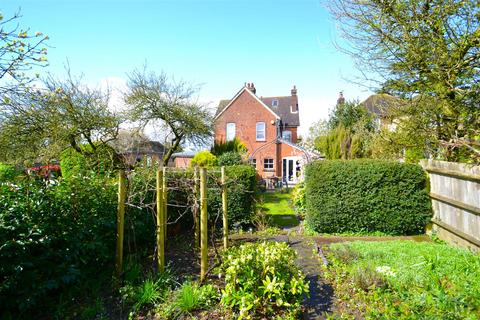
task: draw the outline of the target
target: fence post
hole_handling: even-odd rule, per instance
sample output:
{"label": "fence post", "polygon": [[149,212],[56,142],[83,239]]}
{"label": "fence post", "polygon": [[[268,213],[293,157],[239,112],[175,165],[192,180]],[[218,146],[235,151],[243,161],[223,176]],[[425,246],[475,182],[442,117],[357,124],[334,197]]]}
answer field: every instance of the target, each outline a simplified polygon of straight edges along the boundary
{"label": "fence post", "polygon": [[126,179],[124,170],[119,170],[118,179],[119,184],[118,189],[118,197],[117,218],[116,257],[115,269],[117,278],[121,278],[120,277],[122,273],[123,263],[123,251],[124,229],[125,201],[126,199]]}
{"label": "fence post", "polygon": [[159,272],[164,272],[165,260],[165,235],[164,231],[165,227],[164,222],[164,201],[163,192],[164,194],[163,185],[163,171],[158,168],[156,178],[156,213],[157,211],[156,219],[156,223],[157,253],[157,258],[158,268]]}
{"label": "fence post", "polygon": [[199,207],[199,203],[198,199],[199,193],[199,180],[198,167],[194,166],[194,200],[193,216],[194,220],[195,235],[195,244],[194,242],[195,248],[199,248],[200,244],[200,230]]}
{"label": "fence post", "polygon": [[206,275],[208,266],[208,251],[207,246],[208,242],[207,207],[207,185],[206,168],[200,168],[200,189],[201,211],[200,223],[201,241],[201,281],[203,281]]}
{"label": "fence post", "polygon": [[226,175],[225,170],[225,166],[221,166],[221,177],[222,191],[222,195],[223,227],[223,235],[224,249],[226,250],[228,247],[228,219],[227,194]]}
{"label": "fence post", "polygon": [[167,176],[167,167],[164,166],[163,169],[162,193],[163,197],[163,214],[164,222],[163,220],[164,230],[163,228],[164,234],[164,241],[166,244],[167,236],[167,232],[168,212],[167,206],[168,204],[168,197]]}

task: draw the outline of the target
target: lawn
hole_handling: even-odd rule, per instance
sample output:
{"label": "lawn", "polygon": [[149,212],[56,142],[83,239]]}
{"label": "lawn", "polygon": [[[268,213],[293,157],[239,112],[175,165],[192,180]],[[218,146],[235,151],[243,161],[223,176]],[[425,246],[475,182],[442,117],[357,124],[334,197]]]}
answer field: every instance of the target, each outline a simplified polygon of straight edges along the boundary
{"label": "lawn", "polygon": [[273,192],[266,192],[261,195],[263,203],[262,202],[261,208],[267,215],[269,219],[269,223],[273,226],[282,227],[290,227],[297,226],[299,223],[292,205],[291,196],[289,192],[285,191],[277,191]]}
{"label": "lawn", "polygon": [[443,244],[407,241],[371,242],[359,242],[332,244],[328,250],[327,257],[330,263],[325,269],[325,275],[332,284],[337,298],[335,309],[346,318],[357,317],[391,319],[480,319],[480,256],[461,249],[454,248]]}

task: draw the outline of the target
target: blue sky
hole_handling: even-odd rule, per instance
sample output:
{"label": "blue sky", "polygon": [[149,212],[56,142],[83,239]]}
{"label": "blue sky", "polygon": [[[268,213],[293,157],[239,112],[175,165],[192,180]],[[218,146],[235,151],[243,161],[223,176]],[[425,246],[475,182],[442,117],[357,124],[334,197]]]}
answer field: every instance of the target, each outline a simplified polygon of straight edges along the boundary
{"label": "blue sky", "polygon": [[7,18],[20,8],[23,16],[20,21],[22,26],[27,26],[33,31],[41,31],[50,36],[49,66],[45,71],[62,76],[67,58],[73,74],[82,74],[89,83],[103,83],[107,80],[112,86],[123,83],[126,73],[145,64],[152,70],[164,71],[178,78],[203,85],[199,95],[200,100],[216,105],[220,99],[231,98],[245,82],[254,82],[257,88],[257,94],[263,96],[288,95],[292,86],[296,85],[298,89],[301,120],[301,132],[306,133],[311,123],[328,115],[328,109],[334,105],[339,91],[344,90],[347,99],[365,99],[369,92],[345,80],[352,77],[355,71],[350,58],[336,51],[332,43],[337,37],[334,24],[319,0],[250,0],[238,1],[216,0],[159,0],[119,1],[107,0],[19,1],[3,0],[0,10]]}

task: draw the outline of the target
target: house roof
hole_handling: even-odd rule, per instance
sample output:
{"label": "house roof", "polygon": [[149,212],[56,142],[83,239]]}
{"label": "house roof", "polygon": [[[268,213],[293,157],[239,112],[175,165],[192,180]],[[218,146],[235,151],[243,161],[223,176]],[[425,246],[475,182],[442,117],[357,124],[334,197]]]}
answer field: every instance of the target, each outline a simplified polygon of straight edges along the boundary
{"label": "house roof", "polygon": [[321,154],[314,150],[313,149],[311,150],[304,148],[304,147],[297,144],[281,138],[277,138],[278,142],[285,144],[286,144],[303,152],[304,152],[307,157],[311,159],[313,158],[314,159],[323,158],[323,156]]}
{"label": "house roof", "polygon": [[150,140],[147,138],[137,134],[128,132],[121,132],[116,139],[109,142],[109,145],[113,147],[118,152],[124,154],[163,154],[165,150],[164,146],[159,142]]}
{"label": "house roof", "polygon": [[[260,100],[266,105],[280,117],[284,125],[289,126],[300,126],[299,116],[299,112],[292,112],[292,107],[296,108],[295,104],[297,103],[293,96],[279,96],[277,97],[260,97]],[[275,100],[279,101],[277,106],[273,106],[272,103]]]}
{"label": "house roof", "polygon": [[383,117],[387,116],[388,110],[392,108],[400,106],[402,103],[402,99],[392,96],[388,94],[375,94],[370,96],[364,101],[360,104],[366,106],[367,110],[374,114],[378,116]]}
{"label": "house roof", "polygon": [[[259,100],[266,108],[282,120],[283,124],[287,126],[300,126],[299,116],[299,112],[292,112],[292,107],[296,108],[295,104],[297,103],[294,98],[295,97],[289,96],[267,97],[261,97],[259,98],[252,93],[245,87],[234,97],[230,100],[220,100],[219,104],[216,111],[215,117],[219,116],[240,94],[242,92],[246,90]],[[273,106],[272,103],[275,100],[279,101],[277,106]]]}

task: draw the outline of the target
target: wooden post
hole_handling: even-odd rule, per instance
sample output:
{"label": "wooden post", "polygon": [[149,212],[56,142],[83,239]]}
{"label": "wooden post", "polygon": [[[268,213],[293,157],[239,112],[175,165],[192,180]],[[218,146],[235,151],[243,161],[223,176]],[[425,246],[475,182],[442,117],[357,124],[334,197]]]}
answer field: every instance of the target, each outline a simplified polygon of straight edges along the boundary
{"label": "wooden post", "polygon": [[164,217],[164,199],[163,192],[164,194],[163,185],[163,171],[158,168],[156,178],[156,209],[157,213],[156,218],[156,222],[157,254],[157,258],[158,268],[159,272],[164,272],[165,262],[165,235],[164,228],[165,230]]}
{"label": "wooden post", "polygon": [[167,173],[165,165],[163,168],[163,179],[162,183],[163,197],[163,202],[164,210],[163,208],[164,228],[164,240],[166,244],[167,235],[167,231],[168,213],[167,204],[168,206],[168,196],[167,177]]}
{"label": "wooden post", "polygon": [[223,227],[223,235],[224,249],[226,250],[228,247],[228,217],[227,196],[227,192],[226,177],[225,168],[223,165],[221,168],[221,177],[222,191],[222,195]]}
{"label": "wooden post", "polygon": [[206,168],[200,168],[200,190],[201,212],[200,221],[201,243],[201,281],[203,281],[206,275],[208,266],[208,251],[207,246],[208,242],[207,207],[207,185]]}
{"label": "wooden post", "polygon": [[196,249],[200,247],[200,229],[199,208],[199,180],[198,167],[195,167],[194,170],[194,201],[193,216],[194,220],[195,236],[195,241],[194,245]]}
{"label": "wooden post", "polygon": [[115,269],[117,278],[121,277],[123,266],[123,251],[124,229],[125,201],[126,199],[126,179],[124,170],[119,170],[118,179],[119,184],[118,189],[118,196],[117,219],[117,227],[116,256]]}

